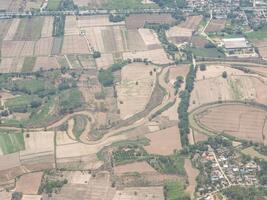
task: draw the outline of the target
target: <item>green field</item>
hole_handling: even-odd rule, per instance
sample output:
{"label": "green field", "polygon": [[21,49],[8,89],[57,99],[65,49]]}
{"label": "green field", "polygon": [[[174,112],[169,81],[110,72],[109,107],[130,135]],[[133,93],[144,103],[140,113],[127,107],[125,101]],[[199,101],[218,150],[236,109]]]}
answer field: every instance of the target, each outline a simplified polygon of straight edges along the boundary
{"label": "green field", "polygon": [[189,194],[185,192],[185,187],[183,183],[179,182],[167,182],[164,187],[165,190],[166,200],[183,200],[190,199]]}
{"label": "green field", "polygon": [[18,91],[24,92],[30,94],[32,94],[45,90],[45,82],[41,80],[31,79],[26,79],[22,80],[18,80],[14,82],[15,86]]}
{"label": "green field", "polygon": [[74,117],[74,123],[73,132],[77,140],[79,140],[79,139],[81,135],[85,129],[88,122],[88,120],[86,116],[84,115],[78,115]]}
{"label": "green field", "polygon": [[33,69],[35,65],[36,59],[36,57],[32,56],[28,57],[25,57],[23,64],[23,66],[21,72],[32,72]]}
{"label": "green field", "polygon": [[60,4],[61,0],[49,0],[48,2],[47,9],[50,10],[57,10]]}
{"label": "green field", "polygon": [[16,152],[22,150],[26,149],[25,148],[24,138],[23,133],[17,132],[8,132],[4,130],[0,130],[0,146],[1,150],[4,154],[8,154]]}
{"label": "green field", "polygon": [[246,36],[248,40],[259,40],[266,39],[267,37],[267,27],[264,27],[264,28],[257,31],[249,32],[245,33],[245,37]]}
{"label": "green field", "polygon": [[267,156],[262,154],[257,151],[252,147],[248,147],[248,148],[242,150],[241,152],[246,155],[248,155],[254,158],[256,157],[257,158],[262,159],[266,161],[267,161]]}
{"label": "green field", "polygon": [[40,99],[36,96],[30,95],[24,95],[16,97],[15,97],[8,100],[5,104],[10,110],[21,108],[27,108],[33,100],[38,100]]}
{"label": "green field", "polygon": [[224,54],[220,52],[215,48],[191,48],[190,50],[192,51],[195,56],[200,57],[207,57],[220,58],[224,58],[225,56]]}

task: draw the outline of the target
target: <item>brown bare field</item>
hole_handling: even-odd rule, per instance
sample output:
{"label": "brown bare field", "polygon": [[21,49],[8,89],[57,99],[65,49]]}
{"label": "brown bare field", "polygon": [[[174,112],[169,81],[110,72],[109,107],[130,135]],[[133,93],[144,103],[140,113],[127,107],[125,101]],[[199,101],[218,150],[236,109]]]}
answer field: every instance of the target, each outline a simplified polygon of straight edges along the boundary
{"label": "brown bare field", "polygon": [[16,183],[16,191],[18,192],[22,192],[24,194],[37,194],[40,186],[41,185],[42,175],[43,177],[43,172],[36,172],[27,174],[21,176]]}
{"label": "brown bare field", "polygon": [[263,143],[265,139],[267,134],[267,130],[264,129],[266,122],[267,112],[258,108],[250,106],[239,104],[226,104],[210,107],[205,108],[205,110],[201,112],[196,115],[198,121],[205,127],[218,133],[224,133],[241,139],[250,140],[257,142]]}
{"label": "brown bare field", "polygon": [[192,35],[193,31],[192,29],[184,28],[179,26],[175,26],[173,27],[172,27],[168,30],[167,30],[166,34],[167,38],[171,40],[172,42],[176,43],[187,42],[185,41],[189,42]]}
{"label": "brown bare field", "polygon": [[102,27],[107,26],[111,26],[116,25],[116,26],[120,25],[124,25],[125,23],[124,21],[116,23],[112,22],[109,21],[109,16],[107,15],[94,15],[90,16],[80,16],[78,19],[77,24],[78,22],[78,27],[91,27],[100,26]]}
{"label": "brown bare field", "polygon": [[224,29],[225,28],[226,20],[224,19],[212,19],[205,31],[208,32],[218,32]]}
{"label": "brown bare field", "polygon": [[195,143],[202,142],[208,140],[208,136],[204,134],[194,130],[193,133],[194,137],[194,141]]}
{"label": "brown bare field", "polygon": [[3,200],[8,200],[12,199],[12,192],[2,191],[0,191],[0,199]]}
{"label": "brown bare field", "polygon": [[65,36],[72,35],[79,35],[80,31],[77,25],[77,21],[75,16],[66,16],[65,24],[64,33]]}
{"label": "brown bare field", "polygon": [[168,58],[165,52],[161,47],[160,49],[150,50],[145,51],[131,52],[127,52],[123,53],[123,58],[126,59],[136,59],[134,58],[148,59],[148,61],[151,61],[156,64],[166,64],[171,62]]}
{"label": "brown bare field", "polygon": [[26,2],[26,6],[25,11],[30,11],[32,9],[40,9],[41,5],[42,7],[43,0],[31,0]]}
{"label": "brown bare field", "polygon": [[[152,93],[154,86],[156,77],[156,73],[152,71],[156,67],[152,65],[147,65],[139,63],[133,63],[135,64],[130,64],[124,67],[121,71],[121,76],[122,78],[120,84],[116,85],[116,89],[118,94],[117,102],[118,100],[118,106],[120,110],[120,115],[123,120],[143,110],[148,102]],[[152,72],[152,75],[149,73]]]}
{"label": "brown bare field", "polygon": [[145,24],[146,22],[149,23],[169,24],[171,24],[175,22],[175,21],[171,16],[170,14],[134,14],[127,17],[126,22],[126,27],[129,29],[133,29],[142,28]]}
{"label": "brown bare field", "polygon": [[179,76],[183,76],[185,78],[187,75],[189,71],[189,66],[187,65],[178,65],[170,67],[169,72],[169,81],[171,84],[175,84],[173,83],[175,82],[177,77]]}
{"label": "brown bare field", "polygon": [[53,29],[53,27],[54,17],[50,16],[46,16],[44,20],[43,29],[42,27],[41,37],[52,37]]}
{"label": "brown bare field", "polygon": [[96,59],[96,64],[98,69],[102,69],[100,68],[106,69],[112,65],[114,63],[113,56],[112,54],[101,54],[101,57]]}
{"label": "brown bare field", "polygon": [[191,29],[194,31],[196,30],[202,19],[202,16],[200,15],[196,15],[198,16],[191,16],[187,17],[186,21],[185,21],[179,25],[181,27]]}
{"label": "brown bare field", "polygon": [[20,166],[19,154],[18,152],[10,154],[4,155],[3,156],[1,151],[0,154],[1,152],[0,158],[1,162],[0,163],[0,169],[1,171]]}
{"label": "brown bare field", "polygon": [[199,47],[204,48],[207,43],[208,45],[208,40],[206,40],[206,39],[199,36],[193,36],[192,40],[191,41],[192,43],[195,47]]}
{"label": "brown bare field", "polygon": [[0,22],[0,43],[1,45],[8,32],[12,22],[12,19],[1,19]]}
{"label": "brown bare field", "polygon": [[132,29],[128,30],[126,32],[127,45],[127,49],[130,51],[142,51],[147,49],[146,46],[146,45],[138,30]]}
{"label": "brown bare field", "polygon": [[168,128],[152,133],[146,134],[145,136],[150,140],[150,144],[149,145],[144,147],[146,151],[152,154],[166,155],[170,155],[173,154],[174,150],[179,150],[181,149],[180,136],[179,130],[177,126],[173,126],[173,127]]}
{"label": "brown bare field", "polygon": [[23,195],[22,199],[20,200],[42,200],[42,195]]}
{"label": "brown bare field", "polygon": [[24,45],[21,51],[20,56],[24,56],[22,57],[28,56],[32,56],[33,54],[35,43],[34,41],[25,41]]}
{"label": "brown bare field", "polygon": [[117,191],[113,199],[114,200],[123,200],[121,199],[128,200],[144,200],[144,198],[147,200],[163,200],[164,198],[164,196],[163,187],[127,187],[129,188],[125,188],[122,190]]}
{"label": "brown bare field", "polygon": [[143,162],[136,162],[128,164],[121,165],[117,166],[115,166],[114,171],[116,175],[121,175],[125,173],[135,173],[133,172],[143,173],[156,172],[156,170],[149,165],[146,161],[141,161]]}
{"label": "brown bare field", "polygon": [[264,40],[257,40],[253,42],[256,47],[258,48],[259,52],[263,59],[267,60],[267,39],[262,39]]}
{"label": "brown bare field", "polygon": [[149,50],[150,48],[150,50],[159,48],[161,45],[161,44],[156,34],[153,30],[141,28],[139,29],[138,30],[139,34],[141,35],[142,39],[145,43],[145,45],[146,45]]}
{"label": "brown bare field", "polygon": [[53,44],[53,37],[48,37],[44,38],[40,38],[36,43],[35,46],[35,50],[34,55],[37,56],[47,56],[51,54],[51,52]]}
{"label": "brown bare field", "polygon": [[77,35],[74,35],[70,36],[66,36],[65,35],[62,49],[62,53],[65,54],[85,54],[90,52],[88,48],[87,43],[84,37]]}
{"label": "brown bare field", "polygon": [[13,0],[0,0],[0,9],[3,10],[8,10],[8,9],[10,6]]}
{"label": "brown bare field", "polygon": [[92,47],[96,50],[100,51],[101,52],[105,52],[104,42],[102,36],[102,31],[107,29],[104,27],[90,27],[88,28],[84,28],[84,29],[86,32],[86,36],[89,42],[90,47]]}
{"label": "brown bare field", "polygon": [[23,66],[24,58],[2,58],[0,65],[0,72],[4,73],[11,72],[21,72],[22,66]]}
{"label": "brown bare field", "polygon": [[17,31],[20,21],[20,19],[16,18],[14,19],[13,19],[6,35],[4,39],[5,40],[12,40],[14,37]]}
{"label": "brown bare field", "polygon": [[25,41],[4,41],[2,45],[1,51],[2,57],[16,57],[20,56],[20,54],[24,46]]}
{"label": "brown bare field", "polygon": [[34,71],[37,71],[41,69],[41,68],[45,70],[52,69],[60,68],[60,66],[57,61],[56,57],[37,57],[36,62],[34,67]]}
{"label": "brown bare field", "polygon": [[196,179],[199,173],[199,171],[195,168],[192,166],[191,160],[187,159],[185,159],[184,167],[186,171],[187,177],[188,175],[188,180],[189,184],[187,188],[186,187],[186,191],[190,194],[192,200],[193,198],[194,200],[194,195],[195,189],[197,185]]}

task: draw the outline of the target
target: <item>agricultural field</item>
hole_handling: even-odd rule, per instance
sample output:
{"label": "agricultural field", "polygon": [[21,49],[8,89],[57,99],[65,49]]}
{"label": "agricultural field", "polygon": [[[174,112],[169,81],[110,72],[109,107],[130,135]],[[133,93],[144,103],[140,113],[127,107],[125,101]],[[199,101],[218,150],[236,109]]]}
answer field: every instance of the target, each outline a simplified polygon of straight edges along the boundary
{"label": "agricultural field", "polygon": [[218,32],[222,31],[225,27],[226,21],[223,19],[213,19],[209,24],[206,29],[205,32],[210,33],[214,32]]}
{"label": "agricultural field", "polygon": [[190,29],[193,31],[197,30],[197,29],[199,25],[202,20],[203,17],[201,15],[197,15],[195,16],[188,16],[185,21],[178,25],[180,26],[178,27]]}

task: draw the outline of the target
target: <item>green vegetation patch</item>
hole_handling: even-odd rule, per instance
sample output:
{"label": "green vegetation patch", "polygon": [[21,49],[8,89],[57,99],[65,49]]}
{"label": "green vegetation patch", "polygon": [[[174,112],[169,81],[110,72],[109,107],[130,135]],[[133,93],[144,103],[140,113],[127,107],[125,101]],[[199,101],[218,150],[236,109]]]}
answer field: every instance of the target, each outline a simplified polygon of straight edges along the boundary
{"label": "green vegetation patch", "polygon": [[106,6],[109,9],[131,9],[148,8],[154,8],[158,6],[154,4],[142,4],[142,0],[109,0]]}
{"label": "green vegetation patch", "polygon": [[245,149],[244,149],[241,151],[243,154],[251,156],[252,158],[256,158],[254,157],[265,160],[266,162],[267,160],[267,156],[260,153],[253,148],[255,147],[249,147]]}
{"label": "green vegetation patch", "polygon": [[245,36],[248,38],[246,39],[253,40],[259,40],[266,39],[267,37],[267,27],[263,27],[265,28],[259,29],[260,30],[245,33]]}
{"label": "green vegetation patch", "polygon": [[61,0],[49,0],[48,2],[47,9],[50,10],[57,10],[59,7]]}
{"label": "green vegetation patch", "polygon": [[36,62],[36,57],[32,56],[28,56],[30,57],[25,57],[23,64],[22,71],[20,72],[32,72]]}
{"label": "green vegetation patch", "polygon": [[82,106],[83,105],[83,101],[81,92],[76,88],[75,89],[71,89],[63,91],[59,96],[59,105],[60,113],[62,114],[73,111],[73,110]]}
{"label": "green vegetation patch", "polygon": [[88,121],[88,120],[87,116],[83,115],[78,115],[74,117],[74,123],[73,132],[77,140],[79,140],[79,139],[81,135],[84,131],[87,125]]}
{"label": "green vegetation patch", "polygon": [[185,185],[183,183],[179,182],[166,182],[164,186],[164,191],[165,199],[168,200],[190,200],[190,198],[189,194],[185,192]]}
{"label": "green vegetation patch", "polygon": [[8,154],[20,151],[20,150],[24,150],[25,148],[24,138],[23,133],[19,132],[13,132],[4,130],[0,130],[0,146],[1,150],[4,154]]}
{"label": "green vegetation patch", "polygon": [[41,91],[45,90],[45,82],[41,80],[33,79],[24,79],[22,80],[18,80],[14,81],[14,86],[13,90],[17,90],[28,94],[34,94]]}
{"label": "green vegetation patch", "polygon": [[[56,16],[54,17],[53,30],[53,36],[55,37],[59,37],[64,35],[65,19],[65,15],[59,15],[61,16]],[[60,41],[57,42],[60,43]]]}
{"label": "green vegetation patch", "polygon": [[20,111],[23,112],[22,110],[25,109],[26,109],[25,111],[27,111],[28,106],[29,107],[32,101],[37,100],[35,101],[40,100],[37,96],[29,95],[23,95],[21,96],[15,97],[7,100],[5,104],[8,108],[9,109],[15,111],[19,111],[19,109],[23,109]]}
{"label": "green vegetation patch", "polygon": [[190,50],[192,51],[195,56],[200,57],[206,57],[219,58],[223,58],[226,56],[221,52],[217,50],[219,49],[215,48],[191,48]]}

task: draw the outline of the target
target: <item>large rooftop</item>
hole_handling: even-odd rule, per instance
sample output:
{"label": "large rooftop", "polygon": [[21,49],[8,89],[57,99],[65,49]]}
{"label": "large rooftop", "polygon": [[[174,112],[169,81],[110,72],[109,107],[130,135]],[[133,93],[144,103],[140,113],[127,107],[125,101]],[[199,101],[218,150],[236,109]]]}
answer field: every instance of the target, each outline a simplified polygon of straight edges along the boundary
{"label": "large rooftop", "polygon": [[231,38],[229,39],[224,39],[222,40],[226,49],[242,48],[246,48],[247,46],[247,40],[244,38]]}

